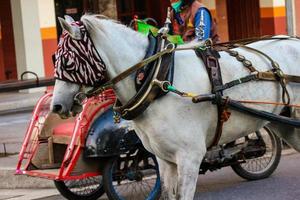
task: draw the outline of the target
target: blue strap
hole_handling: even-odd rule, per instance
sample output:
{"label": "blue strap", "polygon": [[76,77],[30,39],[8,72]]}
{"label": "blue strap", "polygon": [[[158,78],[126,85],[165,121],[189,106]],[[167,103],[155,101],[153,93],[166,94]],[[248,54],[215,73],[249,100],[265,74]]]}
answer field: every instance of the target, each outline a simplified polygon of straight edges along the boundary
{"label": "blue strap", "polygon": [[174,14],[176,21],[177,19],[177,23],[180,25],[183,25],[184,23],[183,19],[181,18],[180,13],[176,13],[175,11],[175,16]]}
{"label": "blue strap", "polygon": [[197,39],[201,41],[201,40],[205,40],[209,38],[210,38],[211,32],[212,18],[210,12],[207,8],[202,7],[200,8],[199,8],[195,16],[194,22],[195,30],[195,34]]}

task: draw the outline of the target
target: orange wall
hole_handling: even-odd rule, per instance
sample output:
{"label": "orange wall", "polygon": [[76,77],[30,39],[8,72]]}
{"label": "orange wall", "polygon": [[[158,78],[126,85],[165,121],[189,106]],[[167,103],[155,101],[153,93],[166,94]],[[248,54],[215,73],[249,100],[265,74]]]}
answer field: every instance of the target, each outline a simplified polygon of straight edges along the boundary
{"label": "orange wall", "polygon": [[300,1],[298,0],[295,1],[295,6],[296,20],[296,29],[297,27],[296,32],[296,33],[299,37],[300,35]]}
{"label": "orange wall", "polygon": [[53,73],[54,67],[52,61],[52,56],[55,52],[57,47],[57,36],[56,27],[50,27],[48,28],[41,28],[42,41],[43,47],[44,64],[45,72],[45,76],[48,77],[53,77]]}
{"label": "orange wall", "polygon": [[10,0],[1,0],[0,3],[0,14],[2,42],[2,55],[3,53],[2,59],[1,59],[4,66],[0,72],[3,77],[3,69],[4,71],[4,77],[6,78],[5,72],[10,72],[9,77],[11,79],[16,79],[17,77],[17,71],[16,62],[15,49],[14,38],[12,20],[11,9]]}
{"label": "orange wall", "polygon": [[282,6],[283,7],[265,7],[260,9],[261,19],[261,29],[262,35],[266,35],[283,34],[287,34],[286,14],[286,8]]}
{"label": "orange wall", "polygon": [[228,3],[224,0],[220,0],[216,1],[216,6],[217,14],[216,12],[217,23],[218,33],[220,36],[220,38],[221,42],[225,42],[229,40],[228,23],[227,11],[227,7],[226,3]]}

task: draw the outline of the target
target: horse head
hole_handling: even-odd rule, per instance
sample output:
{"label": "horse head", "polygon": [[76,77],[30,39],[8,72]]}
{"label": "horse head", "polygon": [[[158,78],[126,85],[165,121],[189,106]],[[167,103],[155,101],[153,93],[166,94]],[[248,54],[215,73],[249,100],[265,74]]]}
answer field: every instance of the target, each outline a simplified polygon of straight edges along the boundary
{"label": "horse head", "polygon": [[[51,108],[53,112],[58,114],[63,118],[68,118],[71,114],[75,115],[81,112],[81,106],[74,102],[74,97],[81,92],[85,93],[94,88],[103,85],[106,81],[115,76],[128,67],[140,61],[144,57],[148,43],[148,38],[115,21],[99,15],[84,15],[79,22],[75,22],[71,17],[59,18],[60,25],[63,29],[63,33],[60,39],[57,50],[54,57],[55,69],[55,76],[56,80]],[[133,96],[135,92],[132,87],[124,88],[124,85],[116,88],[127,92],[124,94]],[[132,78],[126,80],[129,86],[133,82]]]}

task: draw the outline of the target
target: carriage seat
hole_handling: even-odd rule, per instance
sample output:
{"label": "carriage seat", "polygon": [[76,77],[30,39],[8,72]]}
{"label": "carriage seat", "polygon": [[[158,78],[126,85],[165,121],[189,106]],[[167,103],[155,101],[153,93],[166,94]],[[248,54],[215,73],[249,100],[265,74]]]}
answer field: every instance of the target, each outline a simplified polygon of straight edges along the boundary
{"label": "carriage seat", "polygon": [[63,144],[68,144],[70,143],[74,128],[75,124],[75,122],[66,122],[68,123],[63,123],[57,126],[53,129],[53,141],[54,143]]}

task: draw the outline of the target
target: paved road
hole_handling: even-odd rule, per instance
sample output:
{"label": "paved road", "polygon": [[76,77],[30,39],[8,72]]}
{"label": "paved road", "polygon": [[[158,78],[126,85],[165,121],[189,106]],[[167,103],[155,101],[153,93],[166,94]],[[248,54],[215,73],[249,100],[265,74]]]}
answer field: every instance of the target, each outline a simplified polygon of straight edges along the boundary
{"label": "paved road", "polygon": [[[273,176],[268,179],[252,182],[245,181],[234,174],[230,168],[220,170],[213,173],[208,173],[203,176],[199,176],[197,191],[195,198],[196,200],[200,199],[213,200],[265,200],[300,200],[300,154],[290,155],[284,156],[277,171],[275,172]],[[27,125],[31,117],[31,113],[19,113],[19,114],[0,116],[0,143],[5,142],[15,142],[20,143],[23,139]],[[55,194],[58,192],[52,190],[46,198],[39,198],[37,194],[36,199],[43,200],[57,200],[64,199],[60,196]],[[34,199],[28,196],[28,194],[40,193],[39,190],[24,191],[23,190],[17,199],[23,200]],[[17,190],[11,192],[6,191],[8,195],[16,196]],[[7,198],[1,198],[1,194],[5,192],[0,190],[0,199],[9,199]],[[14,148],[19,149],[19,145],[15,145]],[[8,198],[13,200],[17,200],[15,198]],[[0,152],[2,150],[0,146]]]}
{"label": "paved road", "polygon": [[[283,157],[277,171],[270,178],[258,181],[249,182],[245,181],[234,174],[230,168],[225,168],[216,172],[208,173],[203,176],[199,176],[198,183],[197,192],[195,196],[195,200],[300,200],[300,154],[293,154],[291,155],[287,155]],[[64,198],[59,195],[54,195],[44,198],[38,198],[38,200],[60,200]]]}
{"label": "paved road", "polygon": [[206,175],[202,177],[200,176],[198,180],[198,185],[197,194],[195,200],[205,199],[206,200],[300,200],[300,154],[296,154],[292,155],[288,155],[283,157],[279,166],[277,170],[270,178],[258,181],[245,181],[233,173],[230,168],[222,170],[216,173],[211,173]]}
{"label": "paved road", "polygon": [[6,146],[8,152],[10,153],[14,153],[19,151],[29,122],[31,118],[31,112],[22,112],[24,113],[19,113],[4,115],[0,115],[0,153],[3,152],[3,147],[2,143],[7,143]]}
{"label": "paved road", "polygon": [[22,141],[28,124],[31,118],[31,112],[26,112],[24,113],[19,113],[4,115],[0,115],[0,138],[1,142],[18,142]]}

